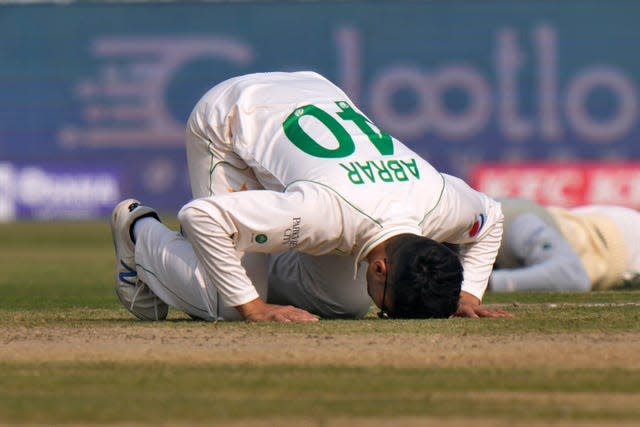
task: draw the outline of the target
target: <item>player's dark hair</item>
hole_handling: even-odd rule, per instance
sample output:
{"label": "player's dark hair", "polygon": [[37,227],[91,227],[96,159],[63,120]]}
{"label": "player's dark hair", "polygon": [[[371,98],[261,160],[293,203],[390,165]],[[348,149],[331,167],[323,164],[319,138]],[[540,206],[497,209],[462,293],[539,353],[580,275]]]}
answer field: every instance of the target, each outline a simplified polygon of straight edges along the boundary
{"label": "player's dark hair", "polygon": [[410,234],[401,234],[388,240],[386,248],[388,282],[390,290],[393,296],[393,309],[388,311],[391,317],[402,318],[448,318],[457,310],[463,277],[463,269],[457,254],[448,247],[429,238]]}

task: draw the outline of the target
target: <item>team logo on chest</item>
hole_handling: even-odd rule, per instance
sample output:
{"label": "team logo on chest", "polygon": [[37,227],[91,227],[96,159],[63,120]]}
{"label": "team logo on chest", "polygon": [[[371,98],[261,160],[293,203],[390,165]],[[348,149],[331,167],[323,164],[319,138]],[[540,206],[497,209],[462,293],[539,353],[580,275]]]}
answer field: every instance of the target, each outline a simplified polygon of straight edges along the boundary
{"label": "team logo on chest", "polygon": [[469,238],[470,237],[475,237],[480,231],[483,227],[486,221],[486,215],[483,213],[479,213],[481,214],[477,214],[475,219],[468,231]]}

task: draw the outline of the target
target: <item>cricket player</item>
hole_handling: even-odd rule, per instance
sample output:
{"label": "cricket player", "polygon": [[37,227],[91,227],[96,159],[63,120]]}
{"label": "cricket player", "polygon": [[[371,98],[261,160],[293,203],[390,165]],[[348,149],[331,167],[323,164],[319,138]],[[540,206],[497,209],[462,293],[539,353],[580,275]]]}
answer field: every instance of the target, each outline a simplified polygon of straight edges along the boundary
{"label": "cricket player", "polygon": [[515,198],[500,199],[504,215],[504,236],[490,281],[492,291],[525,291],[534,290],[557,291],[584,291],[609,289],[621,283],[624,278],[640,274],[640,247],[637,242],[640,237],[640,213],[632,209],[618,206],[594,205],[566,209],[555,207],[544,207],[530,200]]}
{"label": "cricket player", "polygon": [[[168,304],[198,318],[291,321],[312,321],[322,318],[357,318],[366,315],[372,300],[381,310],[381,317],[441,318],[453,315],[501,317],[510,314],[480,305],[502,236],[502,216],[499,203],[472,189],[460,179],[442,174],[399,141],[377,128],[337,86],[315,72],[274,72],[239,76],[216,85],[196,104],[186,128],[186,148],[193,199],[178,212],[182,233],[172,232],[159,222],[155,211],[133,199],[121,202],[113,211],[112,228],[116,250],[116,290],[123,304],[136,316],[147,319],[165,318]],[[461,250],[453,252],[443,242],[457,244]]]}

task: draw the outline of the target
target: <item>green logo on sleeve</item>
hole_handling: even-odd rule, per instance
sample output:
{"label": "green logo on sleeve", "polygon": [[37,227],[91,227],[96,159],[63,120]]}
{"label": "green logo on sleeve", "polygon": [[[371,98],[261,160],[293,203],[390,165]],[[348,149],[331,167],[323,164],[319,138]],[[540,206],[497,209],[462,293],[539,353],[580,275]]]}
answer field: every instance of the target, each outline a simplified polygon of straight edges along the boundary
{"label": "green logo on sleeve", "polygon": [[254,239],[256,243],[263,244],[267,242],[268,238],[265,234],[257,234]]}

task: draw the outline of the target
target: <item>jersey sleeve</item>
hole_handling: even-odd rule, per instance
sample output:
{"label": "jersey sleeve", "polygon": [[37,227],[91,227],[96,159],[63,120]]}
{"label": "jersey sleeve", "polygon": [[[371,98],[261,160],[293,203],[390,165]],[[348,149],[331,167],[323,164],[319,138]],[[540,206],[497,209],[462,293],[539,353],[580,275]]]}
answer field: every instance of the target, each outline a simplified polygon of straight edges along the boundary
{"label": "jersey sleeve", "polygon": [[535,214],[531,213],[525,213],[514,219],[506,232],[502,250],[506,251],[521,262],[522,266],[518,268],[500,269],[493,271],[491,278],[491,286],[493,291],[520,291],[543,290],[586,291],[591,287],[588,275],[577,253],[561,234]]}
{"label": "jersey sleeve", "polygon": [[[270,253],[293,249],[318,255],[331,252],[336,246],[342,232],[340,214],[324,193],[309,188],[304,191],[278,192],[263,190],[239,192],[194,200],[182,208],[178,216],[186,238],[190,241],[208,279],[208,286],[215,286],[224,302],[232,306],[238,306],[258,298],[258,294],[240,262],[243,252],[259,252]],[[313,203],[307,199],[313,197]]]}
{"label": "jersey sleeve", "polygon": [[460,244],[460,255],[463,268],[463,281],[461,289],[475,296],[481,301],[488,285],[488,282],[493,268],[493,264],[499,248],[502,234],[502,221],[490,225],[485,233],[480,236],[476,242]]}
{"label": "jersey sleeve", "polygon": [[460,179],[445,174],[445,186],[442,197],[433,214],[431,230],[427,232],[427,237],[440,241],[458,245],[460,260],[463,267],[463,275],[462,290],[475,296],[481,300],[486,289],[501,242],[503,227],[503,216],[498,202],[473,189]]}

